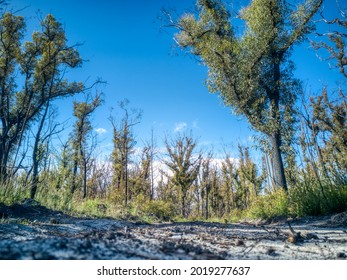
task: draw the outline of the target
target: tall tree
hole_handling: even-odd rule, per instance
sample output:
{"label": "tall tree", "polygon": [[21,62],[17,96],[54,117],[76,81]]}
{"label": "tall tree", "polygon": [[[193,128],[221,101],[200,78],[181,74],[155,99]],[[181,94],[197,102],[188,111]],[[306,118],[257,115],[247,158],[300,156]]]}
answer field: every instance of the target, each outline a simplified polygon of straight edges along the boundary
{"label": "tall tree", "polygon": [[172,173],[171,180],[172,184],[176,186],[179,189],[181,198],[181,213],[183,217],[187,217],[186,201],[189,189],[197,178],[198,176],[202,160],[202,156],[201,153],[195,154],[195,149],[197,144],[195,140],[190,136],[184,135],[180,135],[174,140],[170,141],[166,138],[165,143],[166,149],[168,153],[168,158],[165,163]]}
{"label": "tall tree", "polygon": [[202,159],[201,170],[199,174],[200,184],[201,191],[202,205],[204,205],[204,214],[206,221],[209,217],[209,197],[213,180],[213,175],[212,177],[213,172],[212,159],[212,153],[209,153],[206,158]]}
{"label": "tall tree", "polygon": [[87,142],[90,140],[90,134],[92,131],[92,127],[90,119],[92,113],[99,107],[101,103],[101,98],[98,94],[90,103],[86,102],[74,102],[74,115],[76,118],[72,137],[74,153],[74,157],[73,176],[71,192],[74,193],[76,189],[76,184],[77,170],[79,165],[82,176],[82,182],[83,198],[87,197],[87,166],[90,159],[90,155],[88,153],[90,143]]}
{"label": "tall tree", "polygon": [[130,176],[131,186],[130,190],[131,194],[130,197],[136,197],[140,195],[144,198],[149,200],[152,199],[151,175],[152,155],[152,151],[151,146],[148,144],[142,149],[140,162],[136,163],[132,171],[132,175]]}
{"label": "tall tree", "polygon": [[[61,128],[59,123],[53,122],[56,117],[56,110],[47,102],[39,120],[37,130],[34,136],[34,143],[32,153],[32,166],[28,173],[28,177],[32,171],[32,174],[30,190],[30,198],[34,199],[36,194],[39,182],[39,171],[40,166],[49,155],[50,149],[50,141],[53,136],[61,132],[64,128]],[[48,124],[45,130],[45,125],[46,121]]]}
{"label": "tall tree", "polygon": [[234,113],[245,116],[254,129],[261,132],[265,136],[271,147],[270,151],[272,159],[274,172],[274,181],[276,185],[287,189],[282,152],[285,142],[290,139],[294,117],[294,104],[300,88],[300,82],[293,78],[292,71],[295,67],[289,58],[293,46],[301,41],[311,29],[310,20],[322,4],[322,0],[306,0],[294,11],[285,0],[254,0],[245,8],[240,11],[240,16],[245,22],[244,33],[240,37],[233,27],[231,15],[221,0],[197,0],[198,15],[188,14],[183,15],[177,23],[169,18],[171,25],[177,28],[179,32],[175,37],[177,42],[181,47],[186,48],[194,55],[200,58],[208,68],[208,87],[211,92],[218,92],[225,104],[233,109]]}
{"label": "tall tree", "polygon": [[140,123],[142,112],[136,109],[129,109],[128,106],[129,102],[126,98],[124,101],[119,102],[119,107],[123,112],[123,116],[117,121],[113,115],[109,119],[113,127],[113,142],[114,146],[113,151],[111,156],[113,165],[113,181],[119,193],[124,193],[120,196],[124,196],[124,202],[126,206],[128,204],[129,192],[129,188],[128,184],[129,180],[129,175],[128,177],[129,169],[130,157],[134,150],[136,143],[133,132],[133,127]]}
{"label": "tall tree", "polygon": [[6,179],[11,172],[8,167],[8,163],[11,159],[11,154],[20,143],[23,135],[28,128],[37,118],[48,102],[60,97],[69,96],[83,91],[84,85],[79,82],[70,82],[64,78],[65,68],[75,68],[81,65],[82,61],[75,46],[68,46],[64,31],[61,25],[52,15],[48,15],[41,23],[42,30],[33,33],[31,41],[21,43],[25,33],[25,22],[23,17],[14,15],[10,13],[4,13],[0,19],[0,180]]}

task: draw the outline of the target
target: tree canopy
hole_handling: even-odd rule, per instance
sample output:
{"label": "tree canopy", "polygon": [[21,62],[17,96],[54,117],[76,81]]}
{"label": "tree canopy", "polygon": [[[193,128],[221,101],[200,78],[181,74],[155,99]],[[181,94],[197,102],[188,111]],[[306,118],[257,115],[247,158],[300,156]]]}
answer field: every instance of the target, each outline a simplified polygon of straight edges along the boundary
{"label": "tree canopy", "polygon": [[292,77],[294,66],[289,57],[293,46],[303,40],[305,36],[313,28],[309,21],[322,5],[322,0],[306,0],[294,10],[289,5],[287,1],[279,0],[254,0],[246,7],[240,11],[240,17],[244,22],[244,30],[242,35],[238,35],[233,24],[231,15],[221,0],[199,0],[197,3],[198,15],[188,14],[183,15],[177,23],[171,22],[179,31],[176,35],[176,39],[179,45],[201,59],[208,69],[208,78],[207,83],[209,91],[219,94],[225,104],[231,107],[234,113],[245,116],[253,128],[266,136],[271,148],[271,155],[273,162],[273,172],[275,184],[287,189],[284,171],[282,156],[286,141],[290,141],[295,114],[294,107],[297,95],[301,92],[300,81]]}
{"label": "tree canopy", "polygon": [[69,96],[83,91],[84,85],[80,82],[69,82],[64,76],[65,68],[77,68],[83,63],[75,46],[68,46],[64,31],[61,24],[50,14],[41,23],[41,31],[33,32],[31,41],[21,43],[25,33],[25,23],[24,18],[7,12],[2,15],[0,21],[0,121],[0,174],[2,178],[7,177],[11,155],[20,143],[25,131],[35,121],[47,102],[60,97]]}

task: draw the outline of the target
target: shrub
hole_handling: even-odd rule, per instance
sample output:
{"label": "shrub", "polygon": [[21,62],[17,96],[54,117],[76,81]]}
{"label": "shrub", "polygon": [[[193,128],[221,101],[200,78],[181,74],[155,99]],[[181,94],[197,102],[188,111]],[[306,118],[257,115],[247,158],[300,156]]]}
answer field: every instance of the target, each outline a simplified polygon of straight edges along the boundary
{"label": "shrub", "polygon": [[132,214],[143,218],[148,221],[157,220],[161,221],[164,220],[170,220],[175,214],[175,210],[172,204],[169,202],[164,201],[160,200],[150,200],[142,195],[140,195],[136,197],[136,198],[132,203],[133,210]]}
{"label": "shrub", "polygon": [[297,216],[303,216],[312,215],[314,216],[327,214],[345,211],[347,208],[347,190],[346,186],[335,186],[328,183],[321,183],[314,180],[309,181],[305,179],[305,181],[297,184],[297,185],[290,189],[289,196],[290,194],[291,208],[291,212]]}
{"label": "shrub", "polygon": [[261,195],[255,198],[251,205],[250,209],[248,211],[248,216],[255,218],[269,219],[270,218],[286,216],[289,214],[289,205],[288,196],[284,190],[280,189],[267,194]]}

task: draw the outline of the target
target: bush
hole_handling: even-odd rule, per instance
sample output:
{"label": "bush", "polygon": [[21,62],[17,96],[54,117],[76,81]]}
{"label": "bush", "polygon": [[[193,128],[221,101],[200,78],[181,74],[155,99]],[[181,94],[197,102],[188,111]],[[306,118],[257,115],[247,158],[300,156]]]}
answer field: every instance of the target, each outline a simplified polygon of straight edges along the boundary
{"label": "bush", "polygon": [[328,214],[345,211],[347,208],[347,190],[346,186],[336,186],[326,183],[320,183],[314,180],[310,181],[306,180],[298,184],[292,188],[291,188],[289,193],[290,197],[291,205],[291,211],[297,216],[315,216]]}
{"label": "bush", "polygon": [[161,221],[165,221],[169,220],[174,216],[175,210],[172,204],[168,202],[160,200],[150,200],[141,195],[140,195],[136,197],[136,198],[132,203],[133,212],[131,213],[135,216],[141,217],[146,220],[149,221],[157,220]]}
{"label": "bush", "polygon": [[253,218],[258,218],[267,219],[277,217],[288,216],[289,212],[289,203],[288,196],[284,190],[280,189],[273,192],[263,195],[256,197],[252,203],[250,208],[247,215]]}

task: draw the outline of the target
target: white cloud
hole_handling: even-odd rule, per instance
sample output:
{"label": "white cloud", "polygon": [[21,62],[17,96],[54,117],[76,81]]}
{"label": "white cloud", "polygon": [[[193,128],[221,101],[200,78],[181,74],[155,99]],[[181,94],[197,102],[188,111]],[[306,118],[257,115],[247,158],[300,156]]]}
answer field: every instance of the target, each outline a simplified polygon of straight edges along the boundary
{"label": "white cloud", "polygon": [[187,123],[183,122],[179,122],[181,123],[176,123],[175,125],[174,132],[181,132],[187,128]]}
{"label": "white cloud", "polygon": [[[225,162],[225,158],[212,158],[211,160],[211,164],[216,167],[219,168],[221,168],[224,162]],[[239,166],[240,162],[241,161],[237,158],[230,157],[229,160],[230,158],[231,164],[232,162],[235,166]]]}
{"label": "white cloud", "polygon": [[198,127],[199,129],[198,122],[196,119],[194,122],[193,120],[192,126],[194,129],[198,129]]}
{"label": "white cloud", "polygon": [[106,129],[102,128],[98,128],[94,130],[100,135],[102,135],[106,133],[108,131]]}

